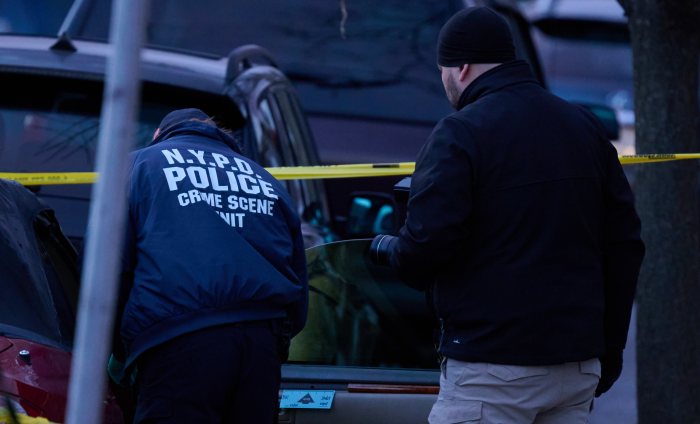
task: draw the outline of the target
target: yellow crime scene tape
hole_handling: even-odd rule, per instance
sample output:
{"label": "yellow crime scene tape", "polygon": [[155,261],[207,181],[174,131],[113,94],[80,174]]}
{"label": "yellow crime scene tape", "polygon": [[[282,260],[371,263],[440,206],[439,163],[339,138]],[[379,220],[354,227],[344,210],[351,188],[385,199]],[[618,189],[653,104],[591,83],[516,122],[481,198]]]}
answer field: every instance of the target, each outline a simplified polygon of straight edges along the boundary
{"label": "yellow crime scene tape", "polygon": [[[398,163],[326,165],[322,166],[278,167],[266,169],[278,180],[347,178],[393,176],[400,176],[411,175],[415,169],[415,162],[402,162]],[[98,175],[94,172],[53,172],[31,173],[18,173],[0,172],[0,178],[16,181],[24,185],[52,185],[75,184],[93,184],[96,180]],[[628,155],[618,156],[622,165],[664,162],[681,160],[700,159],[700,153],[688,153],[684,154],[656,154]]]}
{"label": "yellow crime scene tape", "polygon": [[[22,413],[16,413],[15,415],[19,424],[56,424],[51,422],[45,418],[41,417],[32,417]],[[10,424],[14,422],[11,418],[9,411],[5,407],[0,407],[0,424]]]}

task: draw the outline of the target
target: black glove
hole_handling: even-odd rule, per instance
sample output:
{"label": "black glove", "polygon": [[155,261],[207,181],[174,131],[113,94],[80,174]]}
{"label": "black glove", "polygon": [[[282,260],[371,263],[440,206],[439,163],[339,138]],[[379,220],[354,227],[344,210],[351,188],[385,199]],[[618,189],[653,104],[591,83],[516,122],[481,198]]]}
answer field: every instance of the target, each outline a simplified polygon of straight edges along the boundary
{"label": "black glove", "polygon": [[369,258],[371,262],[377,265],[386,266],[390,265],[389,256],[398,237],[387,235],[377,235],[372,241],[369,250]]}
{"label": "black glove", "polygon": [[610,389],[619,377],[621,373],[623,364],[622,351],[611,353],[600,358],[601,366],[601,377],[595,392],[595,397],[599,397]]}

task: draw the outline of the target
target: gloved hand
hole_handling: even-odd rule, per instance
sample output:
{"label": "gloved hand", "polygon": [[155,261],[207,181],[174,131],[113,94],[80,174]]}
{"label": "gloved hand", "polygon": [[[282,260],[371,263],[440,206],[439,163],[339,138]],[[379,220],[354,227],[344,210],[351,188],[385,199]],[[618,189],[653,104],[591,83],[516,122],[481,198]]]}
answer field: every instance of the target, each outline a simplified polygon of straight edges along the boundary
{"label": "gloved hand", "polygon": [[601,366],[601,377],[595,392],[595,397],[598,397],[609,390],[620,376],[622,370],[623,362],[622,351],[607,354],[600,358]]}
{"label": "gloved hand", "polygon": [[397,240],[397,237],[386,235],[378,235],[371,242],[368,254],[371,262],[377,265],[386,266],[390,265],[389,256],[392,250],[394,244]]}

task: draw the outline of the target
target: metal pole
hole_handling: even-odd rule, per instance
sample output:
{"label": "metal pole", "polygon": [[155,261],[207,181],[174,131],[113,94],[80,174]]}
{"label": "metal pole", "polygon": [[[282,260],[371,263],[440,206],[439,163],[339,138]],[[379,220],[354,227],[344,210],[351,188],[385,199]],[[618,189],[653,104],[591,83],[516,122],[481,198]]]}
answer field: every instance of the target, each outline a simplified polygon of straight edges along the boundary
{"label": "metal pole", "polygon": [[140,50],[145,32],[146,14],[149,2],[145,0],[115,0],[113,4],[110,37],[114,50],[108,61],[97,153],[97,168],[99,179],[94,188],[88,226],[88,234],[81,286],[76,337],[73,354],[66,423],[71,424],[96,424],[102,422],[106,383],[106,366],[113,322],[126,212],[126,188],[128,156],[134,145],[134,123],[137,113],[139,95],[140,63]]}

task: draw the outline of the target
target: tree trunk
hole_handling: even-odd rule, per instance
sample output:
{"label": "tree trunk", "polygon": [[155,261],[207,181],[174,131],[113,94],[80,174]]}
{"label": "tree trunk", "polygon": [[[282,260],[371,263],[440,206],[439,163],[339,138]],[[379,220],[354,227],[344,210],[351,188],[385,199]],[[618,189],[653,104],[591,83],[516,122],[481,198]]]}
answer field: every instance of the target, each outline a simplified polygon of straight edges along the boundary
{"label": "tree trunk", "polygon": [[[639,424],[672,423],[685,424],[700,423],[700,197],[698,191],[698,160],[639,165],[635,187],[638,209],[642,220],[643,236],[647,249],[637,294],[638,312],[637,348],[638,384],[637,391]],[[700,152],[700,109],[698,96],[700,48],[700,2],[696,0],[620,0],[628,15],[634,61],[635,83],[636,145],[638,153],[669,153]]]}

